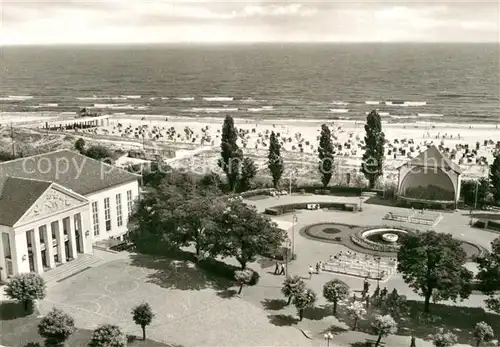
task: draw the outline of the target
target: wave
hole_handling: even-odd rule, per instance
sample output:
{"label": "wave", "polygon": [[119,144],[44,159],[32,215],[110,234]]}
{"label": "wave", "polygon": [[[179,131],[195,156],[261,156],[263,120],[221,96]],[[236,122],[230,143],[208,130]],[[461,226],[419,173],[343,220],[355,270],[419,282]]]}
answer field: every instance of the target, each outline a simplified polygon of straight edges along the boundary
{"label": "wave", "polygon": [[437,96],[451,98],[459,98],[467,96],[465,95],[453,92],[445,91],[437,93]]}
{"label": "wave", "polygon": [[441,114],[425,113],[417,113],[418,117],[442,117],[445,115]]}
{"label": "wave", "polygon": [[378,105],[382,103],[381,101],[365,101],[365,104],[370,105]]}
{"label": "wave", "polygon": [[274,109],[274,106],[263,106],[261,107],[265,110],[270,110]]}
{"label": "wave", "polygon": [[127,99],[139,99],[143,96],[139,95],[126,95],[122,96],[125,97]]}
{"label": "wave", "polygon": [[257,112],[264,111],[264,109],[262,108],[248,108],[247,111],[252,112]]}
{"label": "wave", "polygon": [[38,106],[43,107],[59,107],[59,104],[57,103],[41,103],[43,104],[39,104]]}
{"label": "wave", "polygon": [[94,96],[90,97],[76,97],[77,100],[84,101],[88,101],[107,100],[127,100],[127,96]]}
{"label": "wave", "polygon": [[333,101],[331,104],[335,105],[344,106],[349,104],[349,102],[339,101]]}
{"label": "wave", "polygon": [[330,112],[333,113],[348,113],[349,111],[349,109],[330,109]]}
{"label": "wave", "polygon": [[5,97],[0,97],[0,101],[23,101],[33,99],[33,96],[9,96]]}
{"label": "wave", "polygon": [[126,110],[145,110],[149,109],[149,106],[142,106],[126,104],[94,104],[93,108],[106,109]]}
{"label": "wave", "polygon": [[192,97],[176,97],[175,99],[182,101],[192,101],[196,98]]}
{"label": "wave", "polygon": [[394,119],[414,119],[419,117],[416,115],[391,115],[390,117]]}
{"label": "wave", "polygon": [[427,102],[425,101],[406,101],[403,103],[407,106],[423,106],[427,105]]}
{"label": "wave", "polygon": [[193,108],[185,110],[182,111],[187,112],[191,112],[210,113],[215,113],[232,112],[236,112],[240,109],[236,108],[213,108],[207,107],[209,108]]}
{"label": "wave", "polygon": [[235,99],[232,97],[203,97],[203,100],[206,101],[232,101]]}

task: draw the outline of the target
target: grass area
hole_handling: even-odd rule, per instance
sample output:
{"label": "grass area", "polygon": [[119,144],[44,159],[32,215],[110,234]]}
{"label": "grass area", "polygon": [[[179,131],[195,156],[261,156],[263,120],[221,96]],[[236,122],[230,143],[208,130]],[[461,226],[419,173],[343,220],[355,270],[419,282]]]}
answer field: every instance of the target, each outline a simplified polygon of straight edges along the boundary
{"label": "grass area", "polygon": [[[414,301],[408,301],[408,314],[398,322],[398,331],[397,335],[404,336],[410,336],[413,332],[416,337],[426,340],[430,334],[435,334],[441,327],[446,331],[450,331],[457,335],[459,344],[469,344],[475,346],[475,342],[472,333],[475,325],[479,322],[484,321],[492,327],[496,337],[500,336],[500,315],[486,312],[481,308],[452,306],[440,304],[431,304],[429,314],[423,314],[424,303],[420,301]],[[374,333],[371,326],[373,318],[377,311],[371,308],[369,308],[365,319],[359,321],[357,330],[370,334]],[[351,327],[351,322],[347,315],[346,306],[342,305],[338,309],[337,319]],[[331,329],[335,330],[340,327],[332,326]]]}
{"label": "grass area", "polygon": [[[37,327],[41,319],[37,317],[37,313],[27,314],[21,304],[13,302],[2,302],[0,305],[0,324],[2,332],[0,335],[0,344],[5,346],[26,347],[31,347],[44,346],[44,339],[38,335]],[[91,337],[92,331],[84,329],[77,329],[67,341],[67,346],[76,347],[87,347]],[[129,342],[128,347],[174,347],[174,346],[150,340],[143,341],[141,337],[129,336]]]}

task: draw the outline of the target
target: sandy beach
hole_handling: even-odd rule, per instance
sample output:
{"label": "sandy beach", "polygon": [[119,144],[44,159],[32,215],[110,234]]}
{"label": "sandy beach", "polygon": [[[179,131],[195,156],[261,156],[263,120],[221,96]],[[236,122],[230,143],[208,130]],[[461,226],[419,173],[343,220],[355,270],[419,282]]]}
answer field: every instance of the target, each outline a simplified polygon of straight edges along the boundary
{"label": "sandy beach", "polygon": [[[500,131],[497,124],[450,124],[422,122],[418,123],[382,123],[387,141],[386,145],[385,178],[391,180],[396,179],[396,168],[417,155],[430,144],[440,146],[458,164],[464,169],[463,178],[483,177],[487,175],[497,144],[500,140]],[[239,145],[244,149],[244,153],[255,158],[258,166],[265,167],[269,136],[272,130],[279,135],[285,160],[296,165],[300,162],[314,165],[317,161],[317,147],[321,124],[325,123],[329,125],[334,135],[334,144],[336,148],[336,163],[339,168],[356,171],[359,167],[364,145],[364,123],[345,120],[302,120],[280,119],[247,119],[235,118],[235,124],[240,134]],[[122,142],[128,138],[138,140],[149,140],[163,145],[174,144],[188,144],[194,148],[204,148],[208,151],[213,150],[212,157],[217,154],[220,144],[220,133],[224,118],[204,117],[174,117],[134,115],[110,116],[110,125],[82,130],[89,134],[115,136]],[[2,115],[4,120],[8,117],[13,124],[21,122],[36,121],[41,119],[33,116],[26,117]],[[212,165],[214,161],[206,152],[197,151],[198,155],[205,153],[203,159]],[[68,128],[67,132],[75,133]]]}
{"label": "sandy beach", "polygon": [[[387,140],[386,149],[386,165],[389,179],[392,175],[395,169],[409,159],[414,157],[430,144],[441,145],[464,170],[464,177],[481,177],[487,174],[487,164],[492,163],[494,151],[500,139],[500,131],[497,124],[452,124],[430,123],[386,123],[383,125]],[[267,152],[269,136],[272,130],[280,136],[284,156],[290,160],[316,160],[318,142],[321,124],[326,123],[331,127],[337,152],[337,164],[350,169],[359,167],[363,149],[365,129],[363,123],[351,121],[268,119],[236,119],[235,124],[240,134],[239,145],[244,148],[244,153],[265,159]],[[165,143],[188,143],[202,147],[211,147],[218,150],[220,143],[220,134],[223,118],[205,118],[142,116],[111,117],[109,126],[88,130],[100,134],[139,138]]]}

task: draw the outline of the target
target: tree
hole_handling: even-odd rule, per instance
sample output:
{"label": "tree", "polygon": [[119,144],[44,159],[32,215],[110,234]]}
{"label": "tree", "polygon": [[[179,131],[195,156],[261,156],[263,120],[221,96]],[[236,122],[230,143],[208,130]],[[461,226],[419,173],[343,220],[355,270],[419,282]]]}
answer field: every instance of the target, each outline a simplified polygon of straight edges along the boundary
{"label": "tree", "polygon": [[96,146],[92,146],[87,149],[83,154],[90,158],[97,160],[101,160],[105,162],[110,163],[112,162],[113,154],[109,149],[103,146],[97,145]]}
{"label": "tree", "polygon": [[480,344],[484,342],[488,342],[494,339],[494,332],[491,326],[486,323],[487,322],[481,321],[476,324],[474,328],[473,335],[476,340],[476,347],[479,347]]}
{"label": "tree", "polygon": [[[214,193],[206,192],[202,194],[198,191],[194,190],[185,195],[185,200],[181,201],[172,212],[171,217],[174,221],[176,228],[171,230],[172,234],[170,238],[175,241],[178,245],[183,246],[194,245],[197,257],[201,257],[201,252],[207,251],[212,241],[207,230],[217,228],[217,224],[213,220],[220,209],[217,204],[223,204]],[[211,233],[216,235],[216,232]]]}
{"label": "tree", "polygon": [[44,299],[46,294],[46,285],[44,280],[38,273],[25,273],[14,276],[7,284],[5,290],[6,295],[10,298],[18,301],[23,304],[26,311],[33,307],[33,303],[37,300]]}
{"label": "tree", "polygon": [[130,227],[131,233],[135,242],[146,241],[158,244],[165,243],[175,246],[182,247],[194,245],[197,257],[206,251],[208,246],[213,240],[207,237],[216,233],[207,233],[207,228],[214,228],[218,225],[212,221],[222,209],[219,204],[225,206],[224,198],[220,197],[217,187],[200,183],[203,178],[190,174],[173,171],[162,179],[161,183],[152,188],[137,204],[137,209],[130,218],[131,223]]}
{"label": "tree", "polygon": [[321,131],[318,149],[319,165],[319,170],[321,177],[321,181],[324,187],[327,187],[331,179],[333,173],[334,161],[334,151],[331,132],[329,128],[326,124],[321,124]]}
{"label": "tree", "polygon": [[79,138],[75,143],[74,145],[75,151],[76,149],[79,153],[84,154],[85,148],[85,140],[83,138]]}
{"label": "tree", "polygon": [[362,302],[358,301],[354,301],[347,307],[347,311],[349,318],[353,321],[353,325],[352,329],[353,331],[357,329],[357,326],[360,319],[363,319],[366,314],[366,310]]}
{"label": "tree", "polygon": [[250,189],[250,184],[252,180],[255,176],[257,172],[257,168],[254,162],[251,158],[245,157],[243,160],[241,167],[241,176],[239,182],[239,191],[242,192],[246,191]]}
{"label": "tree", "polygon": [[292,299],[299,293],[301,293],[305,291],[305,282],[303,281],[301,276],[296,275],[292,277],[288,276],[286,277],[283,283],[283,287],[282,287],[281,291],[284,296],[288,298],[287,306],[288,305],[289,305]]}
{"label": "tree", "polygon": [[467,180],[462,182],[462,186],[461,191],[464,199],[464,203],[469,206],[474,207],[483,208],[487,203],[489,188],[489,184],[488,180],[484,178],[480,178],[479,180]]}
{"label": "tree", "polygon": [[375,347],[379,346],[381,339],[397,332],[397,324],[393,318],[389,315],[377,315],[371,325],[375,333],[378,337],[376,342]]}
{"label": "tree", "polygon": [[237,270],[234,275],[236,281],[240,287],[238,293],[239,294],[241,294],[244,285],[248,285],[251,282],[253,274],[253,270],[249,269],[246,269],[242,270]]}
{"label": "tree", "polygon": [[365,177],[369,182],[369,188],[373,189],[378,178],[383,175],[384,148],[385,140],[385,136],[382,130],[381,119],[376,110],[372,110],[367,116],[367,121],[365,125],[365,146],[366,148],[362,158],[361,172],[365,175]]}
{"label": "tree", "polygon": [[281,155],[281,146],[277,137],[274,131],[272,131],[270,137],[269,142],[268,167],[272,177],[274,189],[278,189],[280,185],[280,181],[284,171],[284,164],[283,159]]}
{"label": "tree", "polygon": [[230,190],[234,191],[240,175],[240,169],[242,164],[243,154],[237,144],[238,134],[234,125],[234,121],[231,116],[227,115],[224,121],[221,137],[221,158],[218,162],[219,167],[223,170],[226,175]]}
{"label": "tree", "polygon": [[260,213],[252,206],[247,205],[238,199],[232,199],[227,201],[226,205],[218,205],[219,211],[215,213],[214,221],[217,226],[207,231],[211,240],[209,248],[210,255],[214,257],[218,255],[224,257],[235,257],[241,265],[241,269],[245,269],[248,262],[254,261],[257,254],[274,254],[279,247],[281,247],[286,238],[286,232],[276,227],[276,224]]}
{"label": "tree", "polygon": [[146,326],[150,325],[155,315],[154,314],[149,304],[147,303],[142,303],[134,308],[132,311],[132,314],[134,322],[141,327],[143,334],[143,340],[146,340]]}
{"label": "tree", "polygon": [[457,337],[454,333],[450,332],[445,332],[441,329],[438,333],[435,334],[430,336],[432,340],[434,345],[437,347],[450,347],[457,343]]}
{"label": "tree", "polygon": [[91,336],[91,339],[89,343],[89,347],[127,347],[127,339],[125,335],[121,331],[119,327],[114,325],[108,324],[104,324],[94,330]]}
{"label": "tree", "polygon": [[472,272],[463,267],[467,257],[465,252],[462,248],[459,241],[452,238],[451,234],[443,234],[430,231],[413,235],[409,235],[403,239],[398,254],[398,264],[397,269],[401,274],[406,283],[417,293],[425,297],[424,312],[428,313],[430,301],[432,294],[435,289],[439,290],[439,298],[443,300],[451,299],[455,302],[459,296],[462,300],[468,297],[472,290],[471,283],[473,276]]}
{"label": "tree", "polygon": [[493,162],[490,167],[490,173],[489,178],[491,187],[491,191],[493,194],[494,200],[496,204],[500,203],[500,154],[497,154]]}
{"label": "tree", "polygon": [[336,315],[338,302],[347,298],[349,294],[349,286],[344,282],[338,279],[333,279],[324,284],[323,289],[323,295],[325,299],[329,302],[333,303],[333,314]]}
{"label": "tree", "polygon": [[53,308],[47,315],[42,318],[38,325],[38,331],[39,335],[46,339],[46,345],[55,346],[61,345],[73,334],[76,329],[75,327],[74,320],[71,316],[64,312],[55,308]]}
{"label": "tree", "polygon": [[477,260],[479,270],[476,276],[477,280],[479,281],[480,289],[485,294],[491,297],[486,301],[488,308],[500,314],[500,297],[495,297],[495,292],[500,291],[500,237],[491,242],[492,251]]}
{"label": "tree", "polygon": [[17,156],[10,152],[4,151],[5,150],[0,150],[0,162],[8,161],[12,160],[17,159]]}
{"label": "tree", "polygon": [[310,289],[306,289],[302,291],[295,294],[293,299],[293,303],[297,310],[299,315],[299,320],[302,321],[303,317],[303,313],[306,308],[313,307],[316,300],[316,296],[315,292]]}
{"label": "tree", "polygon": [[389,315],[395,319],[398,320],[408,313],[408,307],[407,300],[406,296],[399,294],[395,288],[394,288],[392,292],[386,297],[381,300],[381,305],[380,309],[384,315]]}

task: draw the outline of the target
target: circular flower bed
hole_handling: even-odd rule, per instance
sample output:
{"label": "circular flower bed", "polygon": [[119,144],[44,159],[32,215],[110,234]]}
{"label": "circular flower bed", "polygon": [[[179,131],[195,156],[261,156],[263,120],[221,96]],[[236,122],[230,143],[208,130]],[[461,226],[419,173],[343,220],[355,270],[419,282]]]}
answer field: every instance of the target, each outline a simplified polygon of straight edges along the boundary
{"label": "circular flower bed", "polygon": [[337,228],[326,228],[322,230],[323,233],[330,234],[335,234],[342,233],[340,232],[342,231]]}

